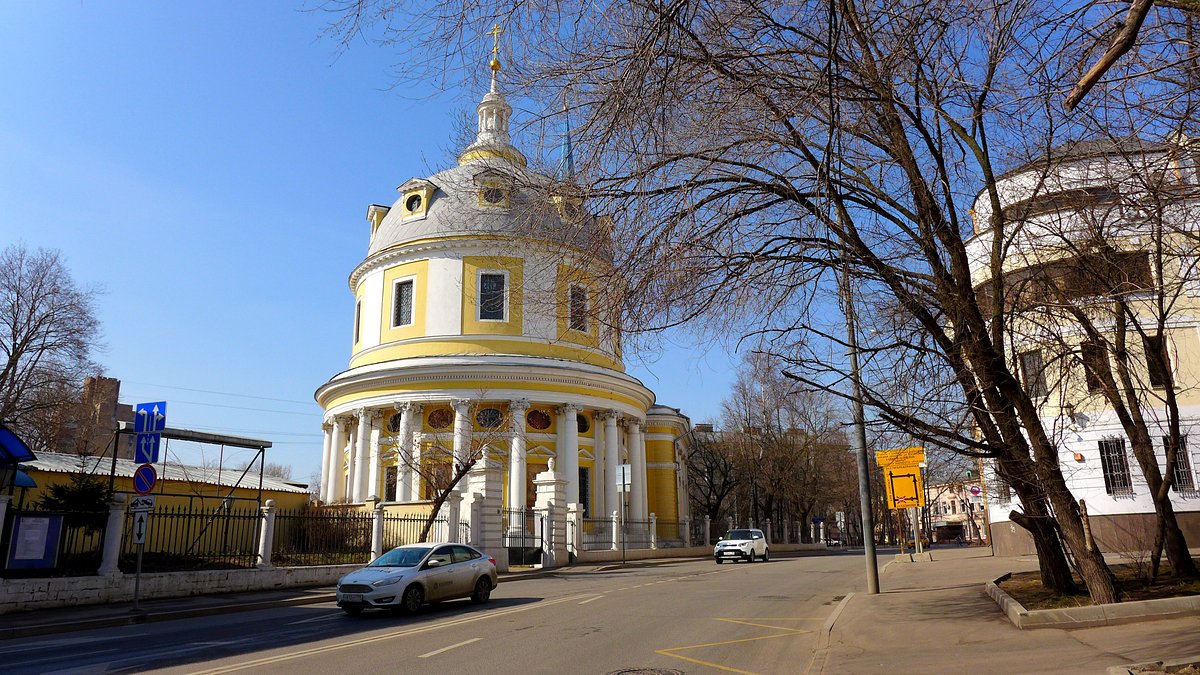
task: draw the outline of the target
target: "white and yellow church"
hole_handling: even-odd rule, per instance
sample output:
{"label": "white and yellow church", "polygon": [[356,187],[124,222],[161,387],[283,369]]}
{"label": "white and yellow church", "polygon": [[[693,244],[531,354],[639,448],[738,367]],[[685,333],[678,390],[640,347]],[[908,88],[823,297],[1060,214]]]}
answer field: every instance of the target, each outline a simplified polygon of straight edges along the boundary
{"label": "white and yellow church", "polygon": [[500,66],[493,49],[491,87],[478,106],[478,132],[475,141],[458,155],[458,165],[429,177],[406,180],[393,206],[371,205],[367,211],[370,237],[367,255],[350,273],[349,286],[354,296],[353,341],[349,366],[318,389],[315,397],[324,410],[324,444],[320,500],[327,504],[425,505],[456,462],[478,462],[504,475],[494,485],[505,508],[533,506],[535,475],[549,471],[565,484],[565,500],[589,517],[605,517],[619,509],[618,467],[628,465],[628,520],[682,520],[687,513],[685,460],[690,421],[676,409],[655,404],[655,394],[623,370],[618,322],[601,300],[604,280],[613,274],[609,220],[589,214],[568,180],[535,173],[509,138],[511,108],[496,85]]}

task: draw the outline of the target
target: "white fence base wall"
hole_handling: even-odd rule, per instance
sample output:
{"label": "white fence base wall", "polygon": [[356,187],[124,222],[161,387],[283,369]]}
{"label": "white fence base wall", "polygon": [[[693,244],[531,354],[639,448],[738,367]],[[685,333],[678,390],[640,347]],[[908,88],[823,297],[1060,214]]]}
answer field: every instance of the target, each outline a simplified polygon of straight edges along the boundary
{"label": "white fence base wall", "polygon": [[[651,559],[712,557],[714,546],[695,546],[685,548],[641,549],[627,549],[624,556],[624,560],[640,560]],[[581,550],[576,555],[575,563],[616,562],[622,561],[622,550]],[[819,551],[828,548],[822,543],[816,544],[774,544],[770,546],[771,553],[805,551]]]}
{"label": "white fence base wall", "polygon": [[[199,595],[333,585],[341,576],[360,568],[362,564],[234,570],[222,570],[143,574],[140,581],[139,598],[143,600]],[[80,605],[133,602],[134,575],[122,575],[102,576],[0,580],[0,614],[21,611]]]}

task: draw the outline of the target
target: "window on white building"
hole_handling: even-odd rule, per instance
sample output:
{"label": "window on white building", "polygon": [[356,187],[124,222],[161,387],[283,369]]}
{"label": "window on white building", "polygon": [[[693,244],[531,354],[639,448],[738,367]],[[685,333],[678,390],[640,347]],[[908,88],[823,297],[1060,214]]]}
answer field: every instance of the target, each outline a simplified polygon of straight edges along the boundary
{"label": "window on white building", "polygon": [[1043,398],[1049,393],[1045,377],[1042,354],[1038,349],[1020,354],[1020,360],[1024,389],[1031,398]]}
{"label": "window on white building", "polygon": [[[1196,487],[1192,464],[1187,444],[1187,435],[1182,435],[1180,439],[1180,446],[1177,452],[1174,470],[1173,488],[1178,492],[1196,492]],[[1163,437],[1164,453],[1164,459],[1168,441],[1168,437]]]}
{"label": "window on white building", "polygon": [[1125,444],[1123,439],[1106,439],[1099,441],[1099,449],[1106,491],[1109,495],[1132,494],[1132,482],[1127,458],[1125,452]]}
{"label": "window on white building", "polygon": [[588,297],[587,290],[583,287],[574,285],[570,287],[569,298],[570,302],[569,311],[569,327],[573,330],[584,332],[588,331],[588,323],[587,319],[588,307]]}
{"label": "window on white building", "polygon": [[1086,383],[1089,392],[1094,393],[1103,391],[1103,382],[1101,374],[1107,369],[1107,352],[1103,345],[1092,342],[1084,342],[1081,346],[1081,359],[1083,364]]}
{"label": "window on white building", "polygon": [[356,344],[360,342],[361,334],[361,324],[362,302],[357,302],[355,307],[354,330],[354,343]]}
{"label": "window on white building", "polygon": [[505,287],[506,277],[501,273],[482,273],[479,277],[479,320],[496,320],[501,321],[505,320],[506,291]]}
{"label": "window on white building", "polygon": [[413,321],[413,297],[414,283],[412,279],[397,280],[394,285],[392,324],[392,328],[411,325]]}

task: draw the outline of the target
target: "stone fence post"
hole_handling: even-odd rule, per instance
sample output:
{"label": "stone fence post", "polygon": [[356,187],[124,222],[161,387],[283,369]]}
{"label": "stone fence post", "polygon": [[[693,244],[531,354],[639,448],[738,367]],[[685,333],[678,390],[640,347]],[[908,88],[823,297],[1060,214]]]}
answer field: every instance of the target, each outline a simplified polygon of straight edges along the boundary
{"label": "stone fence post", "polygon": [[705,546],[711,545],[711,517],[707,514],[704,519],[704,541],[701,543]]}
{"label": "stone fence post", "polygon": [[566,544],[569,557],[573,559],[581,548],[580,544],[582,536],[583,516],[583,508],[581,504],[577,503],[567,505],[566,524],[566,533],[567,539]]}
{"label": "stone fence post", "polygon": [[273,538],[276,510],[276,501],[268,498],[260,509],[261,515],[261,521],[260,538],[258,544],[258,553],[259,561],[256,566],[260,569],[268,569],[273,567],[271,560],[273,551]]}
{"label": "stone fence post", "polygon": [[727,526],[726,531],[728,531],[734,529],[734,521],[733,517],[727,517]]}
{"label": "stone fence post", "polygon": [[611,550],[620,550],[620,538],[621,526],[620,513],[617,509],[612,512],[612,543]]}
{"label": "stone fence post", "polygon": [[657,549],[657,521],[656,514],[652,512],[649,514],[650,542],[650,549]]}
{"label": "stone fence post", "polygon": [[384,513],[382,502],[377,501],[373,504],[368,503],[372,510],[372,534],[371,541],[370,560],[374,560],[383,554]]}
{"label": "stone fence post", "polygon": [[684,548],[687,548],[691,546],[690,517],[684,516],[680,522],[680,537],[683,541]]}
{"label": "stone fence post", "polygon": [[764,535],[768,546],[772,544],[772,521],[769,517],[765,522]]}
{"label": "stone fence post", "polygon": [[445,541],[458,541],[460,534],[462,493],[458,491],[451,491],[447,496],[444,506],[446,510],[448,531]]}
{"label": "stone fence post", "polygon": [[125,513],[125,495],[118,493],[113,495],[109,504],[110,508],[104,536],[102,560],[98,573],[102,576],[117,575],[121,574],[118,564],[119,560]]}

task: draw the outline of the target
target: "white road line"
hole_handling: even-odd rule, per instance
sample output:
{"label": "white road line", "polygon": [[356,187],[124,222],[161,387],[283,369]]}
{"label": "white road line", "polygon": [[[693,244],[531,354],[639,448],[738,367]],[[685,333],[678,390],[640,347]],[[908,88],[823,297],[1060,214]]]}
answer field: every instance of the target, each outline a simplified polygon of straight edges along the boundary
{"label": "white road line", "polygon": [[320,621],[327,621],[341,618],[341,612],[337,612],[322,616],[318,616],[300,620],[291,622],[287,625],[295,625]]}
{"label": "white road line", "polygon": [[596,596],[580,602],[577,604],[582,605],[587,604],[593,601],[600,599],[605,596],[601,595],[597,595],[599,596]]}
{"label": "white road line", "polygon": [[474,638],[462,642],[420,655],[416,658],[427,658],[438,655],[456,648],[463,646],[482,640],[482,638]]}

